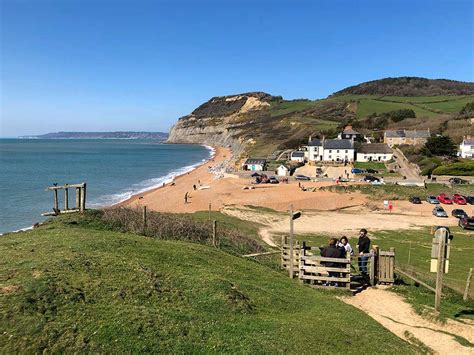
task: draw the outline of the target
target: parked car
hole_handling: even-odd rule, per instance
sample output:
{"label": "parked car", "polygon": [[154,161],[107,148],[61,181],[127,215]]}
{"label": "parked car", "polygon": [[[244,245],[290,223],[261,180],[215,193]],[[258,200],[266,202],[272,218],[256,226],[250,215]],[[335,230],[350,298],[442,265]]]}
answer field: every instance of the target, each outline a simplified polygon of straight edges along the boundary
{"label": "parked car", "polygon": [[310,177],[303,175],[297,174],[299,175],[295,175],[294,177],[296,181],[297,180],[310,181],[311,180]]}
{"label": "parked car", "polygon": [[452,214],[453,217],[460,218],[464,218],[462,217],[467,216],[467,213],[462,209],[453,209],[451,214]]}
{"label": "parked car", "polygon": [[452,199],[447,196],[447,195],[443,193],[441,194],[436,198],[438,199],[440,203],[447,204],[451,204],[453,203]]}
{"label": "parked car", "polygon": [[381,181],[380,180],[380,179],[376,177],[370,175],[366,175],[368,176],[365,176],[363,180],[367,182]]}
{"label": "parked car", "polygon": [[373,185],[385,185],[385,182],[380,180],[375,180],[370,183]]}
{"label": "parked car", "polygon": [[474,230],[474,218],[465,216],[466,217],[460,218],[458,224],[459,226],[464,229]]}
{"label": "parked car", "polygon": [[271,184],[278,184],[279,182],[279,181],[275,176],[271,176],[268,181]]}
{"label": "parked car", "polygon": [[413,203],[414,204],[421,204],[422,202],[420,198],[416,196],[413,196],[409,198],[409,202]]}
{"label": "parked car", "polygon": [[467,200],[465,201],[470,204],[474,204],[474,196],[465,196],[463,197]]}
{"label": "parked car", "polygon": [[431,204],[438,204],[440,203],[438,199],[434,196],[428,196],[426,199],[427,202]]}
{"label": "parked car", "polygon": [[461,205],[466,205],[467,203],[466,199],[461,195],[459,194],[454,194],[453,199],[452,199],[454,203]]}
{"label": "parked car", "polygon": [[445,210],[440,206],[437,206],[432,210],[432,214],[436,216],[437,217],[448,217],[448,216]]}
{"label": "parked car", "polygon": [[366,172],[370,174],[377,174],[378,172],[378,170],[372,169],[368,168],[370,169],[366,169]]}
{"label": "parked car", "polygon": [[456,178],[450,178],[449,181],[451,184],[466,184],[470,183],[466,180],[460,178],[454,177]]}
{"label": "parked car", "polygon": [[350,171],[354,174],[361,174],[366,172],[365,170],[357,168],[354,168]]}

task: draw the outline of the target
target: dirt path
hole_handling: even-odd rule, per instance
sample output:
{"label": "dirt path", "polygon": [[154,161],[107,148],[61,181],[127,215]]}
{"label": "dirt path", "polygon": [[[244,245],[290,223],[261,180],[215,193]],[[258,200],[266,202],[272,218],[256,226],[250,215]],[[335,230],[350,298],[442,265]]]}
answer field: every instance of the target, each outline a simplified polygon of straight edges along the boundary
{"label": "dirt path", "polygon": [[[418,213],[391,214],[385,211],[371,211],[362,206],[353,206],[342,210],[334,211],[304,211],[301,217],[294,224],[296,234],[303,234],[316,233],[320,234],[356,236],[360,228],[366,228],[370,231],[381,230],[417,229],[426,226],[436,225],[437,219],[431,215],[420,216]],[[283,212],[268,212],[242,206],[226,206],[220,212],[244,220],[259,223],[265,225],[260,230],[260,234],[263,240],[272,246],[275,246],[275,242],[271,237],[275,235],[289,232],[289,227],[288,216]],[[278,239],[276,243],[279,244]]]}
{"label": "dirt path", "polygon": [[394,293],[384,289],[378,288],[370,288],[355,296],[341,298],[344,302],[362,310],[386,328],[401,338],[407,340],[414,337],[438,354],[474,354],[474,348],[462,345],[457,341],[453,335],[462,337],[471,343],[474,343],[474,326],[450,320],[443,324],[425,319],[416,313],[410,305],[404,301],[402,297]]}
{"label": "dirt path", "polygon": [[403,153],[398,149],[394,149],[393,152],[397,162],[400,167],[398,171],[401,175],[405,176],[409,180],[419,181],[423,181],[422,180],[417,171],[407,159]]}

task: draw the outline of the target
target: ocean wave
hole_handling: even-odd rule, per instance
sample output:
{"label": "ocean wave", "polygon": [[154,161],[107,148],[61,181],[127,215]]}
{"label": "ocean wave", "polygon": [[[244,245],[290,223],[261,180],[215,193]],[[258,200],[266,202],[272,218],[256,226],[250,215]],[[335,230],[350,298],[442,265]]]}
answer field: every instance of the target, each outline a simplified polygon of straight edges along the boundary
{"label": "ocean wave", "polygon": [[120,192],[101,196],[90,202],[89,206],[92,208],[102,208],[111,206],[127,200],[133,196],[139,194],[146,192],[170,183],[178,176],[183,175],[192,171],[215,156],[216,151],[212,146],[202,145],[209,150],[209,157],[203,159],[199,162],[176,169],[163,176],[150,179],[134,184],[129,188],[125,189]]}

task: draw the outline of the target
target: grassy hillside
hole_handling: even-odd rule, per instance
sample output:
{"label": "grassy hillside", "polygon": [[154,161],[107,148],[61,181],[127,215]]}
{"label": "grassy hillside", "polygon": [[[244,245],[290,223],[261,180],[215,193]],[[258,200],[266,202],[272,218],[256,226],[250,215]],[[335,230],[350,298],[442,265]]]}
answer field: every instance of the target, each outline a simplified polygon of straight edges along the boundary
{"label": "grassy hillside", "polygon": [[370,343],[370,351],[376,353],[391,353],[395,350],[413,353],[415,349],[389,332],[365,314],[337,300],[331,292],[316,291],[299,284],[282,273],[207,245],[178,241],[170,241],[110,230],[107,226],[94,222],[83,223],[74,219],[61,219],[32,231],[0,237],[0,348],[7,353],[76,352],[97,352],[120,353],[128,352],[207,353],[226,352],[251,353],[361,353]]}

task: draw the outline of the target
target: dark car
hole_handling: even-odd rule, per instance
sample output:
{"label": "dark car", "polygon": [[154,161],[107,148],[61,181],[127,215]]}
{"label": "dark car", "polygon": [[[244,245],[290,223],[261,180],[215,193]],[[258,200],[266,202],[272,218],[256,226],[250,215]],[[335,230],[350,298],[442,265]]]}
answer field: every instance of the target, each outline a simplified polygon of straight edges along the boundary
{"label": "dark car", "polygon": [[354,174],[360,174],[365,173],[365,170],[357,168],[354,168],[350,171]]}
{"label": "dark car", "polygon": [[416,196],[413,196],[409,198],[409,202],[413,203],[414,204],[421,204],[422,202],[420,198]]}
{"label": "dark car", "polygon": [[465,229],[474,230],[474,218],[465,216],[467,217],[460,218],[458,224],[461,228]]}
{"label": "dark car", "polygon": [[462,218],[468,215],[467,214],[463,209],[453,209],[451,214],[453,214],[451,215],[457,218]]}
{"label": "dark car", "polygon": [[368,168],[370,169],[366,169],[366,172],[370,174],[377,174],[378,172],[378,170],[372,169]]}
{"label": "dark car", "polygon": [[268,181],[271,184],[278,184],[279,182],[279,181],[275,176],[271,176]]}
{"label": "dark car", "polygon": [[378,178],[370,175],[366,175],[368,176],[365,176],[363,180],[367,182],[371,182],[378,181],[379,183],[380,179]]}
{"label": "dark car", "polygon": [[295,175],[294,178],[297,180],[309,181],[311,180],[310,177],[303,175],[297,174],[299,175]]}
{"label": "dark car", "polygon": [[469,181],[460,178],[454,177],[456,178],[450,178],[449,181],[451,184],[467,184],[468,182]]}
{"label": "dark car", "polygon": [[467,203],[472,204],[474,204],[474,196],[464,196],[465,199]]}

